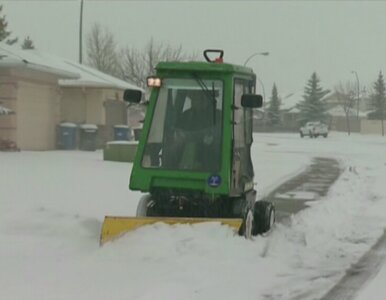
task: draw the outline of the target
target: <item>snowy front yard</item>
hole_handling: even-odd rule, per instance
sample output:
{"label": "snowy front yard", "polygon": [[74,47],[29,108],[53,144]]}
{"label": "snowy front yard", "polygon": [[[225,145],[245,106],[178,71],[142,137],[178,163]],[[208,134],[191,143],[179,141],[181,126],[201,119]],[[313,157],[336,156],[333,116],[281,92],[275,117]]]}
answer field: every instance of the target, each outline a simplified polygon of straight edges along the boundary
{"label": "snowy front yard", "polygon": [[386,186],[383,181],[386,176],[386,139],[378,136],[347,135],[332,132],[327,139],[300,139],[297,134],[256,134],[253,155],[257,186],[260,197],[304,169],[314,156],[337,157],[345,170],[326,196],[292,218],[289,227],[279,223],[269,235],[250,241],[234,235],[231,229],[215,224],[184,225],[173,227],[162,225],[149,226],[128,234],[116,242],[99,247],[99,233],[104,215],[134,215],[140,194],[127,190],[131,164],[103,161],[101,152],[60,151],[38,152],[0,153],[0,294],[2,299],[91,299],[265,299],[289,299],[301,295],[306,299],[318,299],[343,275],[345,270],[370,248],[386,227]]}

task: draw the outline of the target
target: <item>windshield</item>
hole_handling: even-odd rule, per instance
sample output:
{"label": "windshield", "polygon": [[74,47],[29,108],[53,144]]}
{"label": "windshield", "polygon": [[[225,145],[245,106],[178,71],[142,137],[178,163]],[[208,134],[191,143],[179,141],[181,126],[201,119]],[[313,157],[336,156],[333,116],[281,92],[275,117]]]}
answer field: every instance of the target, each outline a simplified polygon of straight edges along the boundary
{"label": "windshield", "polygon": [[157,97],[150,130],[145,147],[142,163],[142,167],[178,170],[207,171],[216,171],[220,169],[221,153],[221,135],[223,112],[223,83],[219,80],[204,80],[196,79],[165,79]]}

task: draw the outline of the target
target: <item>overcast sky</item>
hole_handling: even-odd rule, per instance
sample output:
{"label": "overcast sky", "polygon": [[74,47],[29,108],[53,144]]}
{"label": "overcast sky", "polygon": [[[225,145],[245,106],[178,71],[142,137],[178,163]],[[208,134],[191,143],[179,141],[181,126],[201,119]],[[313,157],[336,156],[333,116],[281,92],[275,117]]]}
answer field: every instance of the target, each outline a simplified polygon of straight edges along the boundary
{"label": "overcast sky", "polygon": [[[276,82],[280,95],[304,89],[305,84],[314,70],[318,73],[323,87],[331,89],[340,81],[349,81],[356,82],[354,71],[358,73],[360,84],[369,87],[386,65],[386,1],[209,1],[124,1],[84,0],[84,30],[85,36],[94,22],[99,22],[109,28],[122,46],[130,45],[142,48],[150,38],[177,46],[181,45],[188,52],[195,51],[200,53],[207,48],[222,48],[225,52],[225,61],[234,63],[243,64],[250,55],[257,52],[270,51],[270,56],[255,56],[248,63],[263,83],[267,97],[271,94],[272,84]],[[13,37],[23,38],[29,35],[38,49],[78,61],[79,20],[80,0],[40,1],[2,0],[3,12],[6,16]]]}

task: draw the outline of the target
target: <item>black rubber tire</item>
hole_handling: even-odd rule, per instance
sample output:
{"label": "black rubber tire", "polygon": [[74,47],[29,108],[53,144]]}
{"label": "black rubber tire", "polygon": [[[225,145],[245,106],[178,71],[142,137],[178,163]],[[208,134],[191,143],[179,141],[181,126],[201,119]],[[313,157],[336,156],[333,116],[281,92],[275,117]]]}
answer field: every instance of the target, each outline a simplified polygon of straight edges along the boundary
{"label": "black rubber tire", "polygon": [[253,226],[252,235],[254,236],[260,234],[262,234],[268,232],[271,228],[275,221],[275,210],[274,206],[271,202],[265,201],[256,201],[254,205],[254,211]]}
{"label": "black rubber tire", "polygon": [[300,132],[300,137],[303,138],[304,136],[302,132]]}
{"label": "black rubber tire", "polygon": [[324,134],[323,137],[326,138],[327,138],[328,134]]}
{"label": "black rubber tire", "polygon": [[145,194],[147,195],[143,195],[140,199],[137,206],[136,216],[139,217],[145,217],[149,214],[147,213],[148,207],[148,203],[149,203],[151,199],[151,195],[149,194]]}

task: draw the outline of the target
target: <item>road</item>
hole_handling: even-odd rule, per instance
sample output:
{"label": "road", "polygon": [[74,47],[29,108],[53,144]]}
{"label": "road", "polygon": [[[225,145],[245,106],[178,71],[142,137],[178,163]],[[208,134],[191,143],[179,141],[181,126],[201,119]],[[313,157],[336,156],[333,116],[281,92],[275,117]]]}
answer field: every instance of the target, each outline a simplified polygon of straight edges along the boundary
{"label": "road", "polygon": [[[325,196],[331,186],[338,178],[343,171],[336,160],[330,158],[316,157],[305,171],[287,181],[278,187],[263,199],[275,203],[276,211],[276,221],[284,224],[288,221],[290,216],[308,207],[311,201],[316,201],[321,197]],[[353,300],[359,291],[367,281],[371,279],[379,270],[386,258],[386,230],[383,235],[373,247],[356,263],[349,268],[339,282],[328,291],[320,300]],[[308,292],[304,295],[298,296],[290,300],[299,300],[307,298],[311,295]]]}
{"label": "road", "polygon": [[270,201],[275,204],[276,212],[276,222],[284,222],[292,214],[296,213],[305,208],[307,208],[310,201],[314,201],[325,195],[330,187],[338,178],[342,171],[337,160],[331,158],[315,157],[310,166],[303,172],[287,181],[266,196],[264,200]]}

